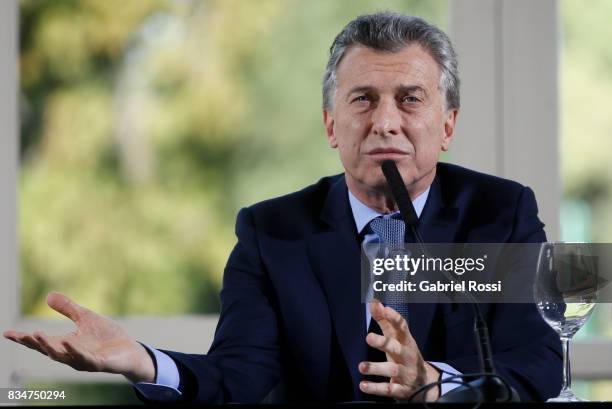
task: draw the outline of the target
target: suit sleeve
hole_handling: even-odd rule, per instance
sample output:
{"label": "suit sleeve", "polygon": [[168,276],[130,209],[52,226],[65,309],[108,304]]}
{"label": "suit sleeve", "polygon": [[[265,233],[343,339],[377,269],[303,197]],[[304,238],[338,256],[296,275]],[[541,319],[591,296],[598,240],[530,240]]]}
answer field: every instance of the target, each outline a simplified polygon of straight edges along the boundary
{"label": "suit sleeve", "polygon": [[[180,380],[179,388],[183,395],[182,401],[202,403],[260,402],[278,382],[280,377],[280,359],[277,320],[270,283],[259,255],[258,244],[253,219],[248,209],[242,209],[237,216],[236,231],[238,241],[231,254],[224,272],[223,287],[221,293],[221,312],[213,343],[208,354],[190,354],[171,351],[163,351],[175,361],[179,370]],[[197,336],[197,334],[184,334],[184,336]]]}
{"label": "suit sleeve", "polygon": [[[560,339],[556,333],[541,317],[535,304],[492,304],[488,310],[487,318],[493,350],[494,363],[499,374],[509,381],[519,394],[522,401],[542,401],[558,395],[561,387],[562,373],[562,356]],[[525,186],[519,196],[514,224],[510,242],[521,243],[534,243],[546,241],[546,236],[543,229],[544,225],[537,216],[538,209],[533,191]],[[447,363],[464,373],[480,371],[477,356],[467,356],[447,361]]]}

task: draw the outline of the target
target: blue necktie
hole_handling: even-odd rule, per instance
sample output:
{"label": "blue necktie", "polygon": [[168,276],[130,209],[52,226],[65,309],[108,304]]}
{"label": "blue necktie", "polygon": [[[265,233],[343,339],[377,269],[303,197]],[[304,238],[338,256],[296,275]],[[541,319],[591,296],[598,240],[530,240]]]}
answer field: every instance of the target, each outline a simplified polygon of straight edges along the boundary
{"label": "blue necktie", "polygon": [[[381,243],[385,245],[390,251],[394,251],[394,247],[401,250],[405,242],[406,232],[406,226],[400,215],[396,214],[389,218],[378,217],[374,219],[369,223],[369,229],[379,237]],[[384,304],[399,312],[408,322],[408,304],[406,304],[405,294],[401,292],[396,293],[389,293],[385,294]],[[391,281],[398,282],[405,279],[406,271],[398,271],[396,272],[391,272],[392,276]],[[391,254],[384,254],[384,256],[391,257]]]}
{"label": "blue necktie", "polygon": [[[384,244],[387,250],[393,250],[393,246],[403,245],[406,234],[406,227],[404,222],[399,217],[399,213],[389,218],[378,217],[370,221],[366,228],[362,234],[375,234],[379,239],[381,244]],[[393,298],[398,298],[391,295],[383,300],[385,305],[389,306],[397,311],[407,320],[408,315],[407,303],[402,302],[394,302]],[[386,362],[387,359],[385,353],[374,348],[368,347],[367,360],[371,362]],[[368,331],[382,335],[382,330],[376,321],[372,317]],[[372,382],[389,382],[389,378],[379,376],[369,375],[363,378]],[[370,395],[365,395],[367,400],[390,402],[394,400],[388,398]],[[381,256],[392,256],[389,254],[381,254]]]}

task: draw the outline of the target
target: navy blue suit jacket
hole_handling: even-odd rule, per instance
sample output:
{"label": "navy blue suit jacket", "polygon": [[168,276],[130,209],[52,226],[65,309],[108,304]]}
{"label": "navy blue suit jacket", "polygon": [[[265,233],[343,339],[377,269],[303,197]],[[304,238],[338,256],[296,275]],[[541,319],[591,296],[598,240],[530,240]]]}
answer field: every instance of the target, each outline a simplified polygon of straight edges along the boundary
{"label": "navy blue suit jacket", "polygon": [[[230,256],[225,270],[221,295],[222,310],[211,349],[207,355],[165,351],[176,361],[181,377],[181,388],[187,401],[212,402],[260,402],[282,381],[281,399],[289,401],[334,401],[367,399],[359,390],[358,362],[366,359],[365,310],[360,298],[360,245],[348,198],[344,174],[326,178],[298,192],[256,204],[239,212],[236,225],[237,243]],[[540,242],[546,240],[533,192],[520,184],[447,164],[438,164],[436,177],[420,218],[420,231],[425,242]],[[489,326],[494,358],[498,371],[510,381],[524,400],[541,400],[558,394],[561,382],[562,362],[559,338],[541,318],[534,305],[489,304],[481,306]],[[465,305],[433,304],[411,304],[410,309],[410,329],[425,360],[446,362],[463,373],[479,371],[474,340],[472,311]]]}

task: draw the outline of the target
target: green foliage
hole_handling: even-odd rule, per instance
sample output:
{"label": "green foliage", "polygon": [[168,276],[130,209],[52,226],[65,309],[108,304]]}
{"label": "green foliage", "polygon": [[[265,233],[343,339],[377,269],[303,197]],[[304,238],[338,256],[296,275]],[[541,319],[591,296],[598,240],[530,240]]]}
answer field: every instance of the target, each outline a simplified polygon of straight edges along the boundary
{"label": "green foliage", "polygon": [[[612,120],[608,100],[612,94],[612,49],[609,44],[612,34],[612,26],[609,22],[609,17],[612,13],[612,2],[604,0],[583,1],[579,0],[564,0],[560,3],[562,14],[562,50],[560,83],[561,145],[561,171],[565,197],[565,206],[586,208],[585,217],[562,219],[562,228],[570,233],[586,220],[593,221],[587,228],[591,237],[568,237],[569,241],[579,239],[596,242],[610,242],[612,238],[612,171],[609,158],[612,151]],[[609,304],[600,304],[596,308],[583,336],[612,336],[612,311]],[[584,381],[578,383],[577,389],[582,389],[581,395],[596,401],[612,399],[610,391],[611,381]]]}
{"label": "green foliage", "polygon": [[[612,49],[609,44],[609,40],[612,36],[612,27],[609,23],[609,17],[612,13],[612,2],[599,0],[586,2],[578,0],[565,0],[561,3],[563,24],[563,41],[560,82],[561,110],[561,169],[566,197],[588,203],[592,214],[592,220],[598,220],[591,227],[593,241],[607,242],[612,239],[612,170],[609,157],[612,150],[612,120],[608,100],[612,94]],[[563,223],[573,222],[569,220]]]}
{"label": "green foliage", "polygon": [[28,314],[51,315],[43,300],[46,292],[55,288],[103,314],[169,314],[216,311],[223,266],[234,242],[233,223],[238,208],[303,187],[322,176],[342,171],[335,152],[328,147],[321,121],[320,83],[330,43],[337,32],[356,15],[388,8],[422,16],[443,27],[446,1],[401,0],[371,1],[226,0],[190,1],[58,0],[52,1],[22,0],[21,13],[22,168],[20,186],[20,222],[22,273],[22,309]]}

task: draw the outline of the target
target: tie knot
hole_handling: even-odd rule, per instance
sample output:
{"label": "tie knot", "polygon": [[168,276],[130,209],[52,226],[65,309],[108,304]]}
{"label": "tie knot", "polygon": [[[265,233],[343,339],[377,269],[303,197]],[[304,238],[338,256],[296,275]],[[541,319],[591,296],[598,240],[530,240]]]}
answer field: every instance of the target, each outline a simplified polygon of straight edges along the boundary
{"label": "tie knot", "polygon": [[405,241],[405,234],[406,228],[405,223],[394,216],[391,218],[378,217],[369,222],[369,226],[373,233],[375,233],[380,239],[383,244],[391,245],[396,244],[403,244]]}

